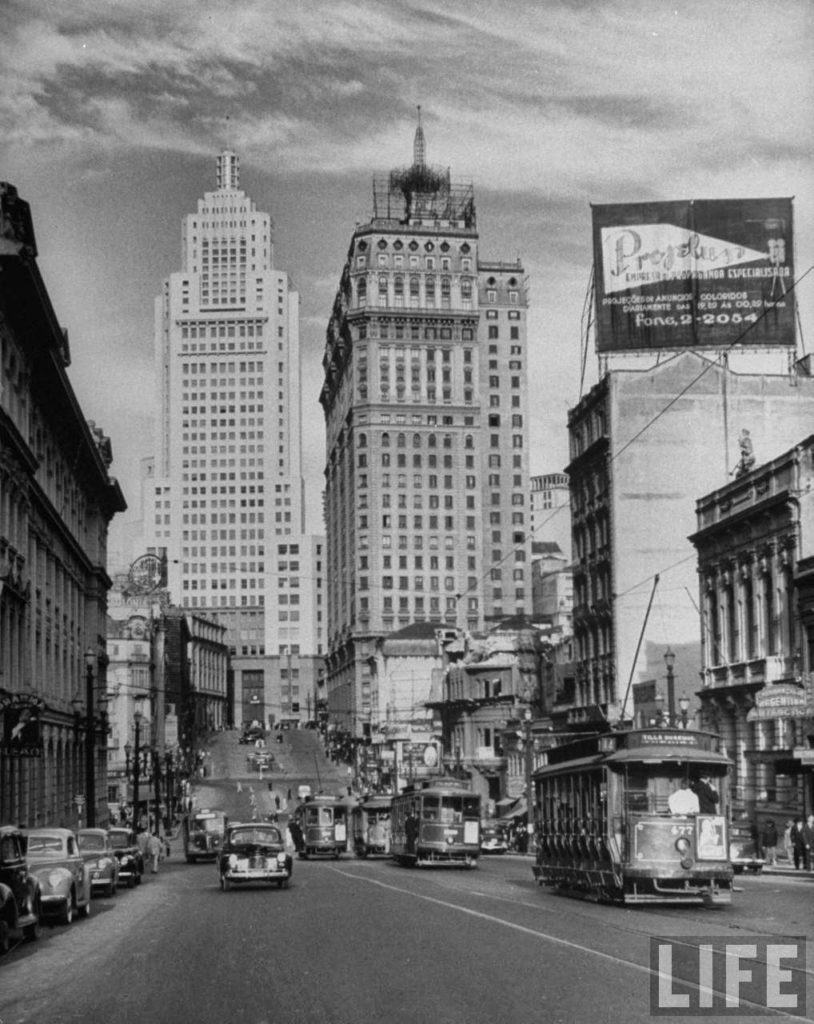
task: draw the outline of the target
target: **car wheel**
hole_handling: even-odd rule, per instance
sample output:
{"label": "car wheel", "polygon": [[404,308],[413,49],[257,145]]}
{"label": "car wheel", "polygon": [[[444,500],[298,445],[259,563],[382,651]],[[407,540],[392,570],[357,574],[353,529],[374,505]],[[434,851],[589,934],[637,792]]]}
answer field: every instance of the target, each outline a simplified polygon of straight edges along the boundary
{"label": "car wheel", "polygon": [[231,882],[226,876],[221,876],[221,886],[223,891],[226,892],[230,891],[231,887]]}
{"label": "car wheel", "polygon": [[140,885],[142,881],[142,877],[140,873],[136,872],[134,876],[134,883],[137,887],[138,886]]}
{"label": "car wheel", "polygon": [[73,920],[74,911],[72,894],[69,894],[65,905],[60,916],[61,923],[65,925],[70,925]]}
{"label": "car wheel", "polygon": [[41,933],[41,928],[39,918],[34,923],[27,926],[26,927],[23,932],[24,940],[27,942],[33,942],[39,940]]}
{"label": "car wheel", "polygon": [[89,918],[91,911],[91,899],[89,895],[88,898],[84,905],[79,909],[79,916],[82,918]]}

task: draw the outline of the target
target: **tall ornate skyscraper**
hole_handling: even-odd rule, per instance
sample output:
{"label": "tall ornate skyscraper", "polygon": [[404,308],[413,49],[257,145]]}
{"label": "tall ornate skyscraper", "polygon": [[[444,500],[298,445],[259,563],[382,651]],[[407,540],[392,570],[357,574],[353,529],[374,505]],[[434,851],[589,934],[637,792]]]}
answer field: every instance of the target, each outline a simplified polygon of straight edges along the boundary
{"label": "tall ornate skyscraper", "polygon": [[[304,488],[301,470],[301,377],[298,320],[299,298],[286,272],[274,268],[272,221],[240,188],[238,157],[227,150],[217,158],[217,190],[205,193],[195,212],[183,218],[181,271],[170,274],[156,303],[155,344],[160,395],[160,413],[155,463],[148,467],[146,519],[151,545],[168,551],[168,586],[175,602],[215,618],[228,628],[236,679],[237,720],[274,713],[276,717],[300,717],[292,706],[301,702],[305,712],[308,672],[299,673],[298,657],[319,653],[316,577],[322,556],[320,538],[304,537]],[[262,659],[281,659],[275,668]]]}
{"label": "tall ornate skyscraper", "polygon": [[359,735],[362,723],[370,721],[370,658],[377,638],[417,621],[477,630],[490,621],[530,610],[526,345],[526,287],[521,263],[480,261],[473,187],[426,163],[424,131],[418,124],[412,166],[373,179],[373,218],[354,230],[327,331],[321,399],[327,424],[326,486],[328,621],[328,700],[331,715],[342,728]]}

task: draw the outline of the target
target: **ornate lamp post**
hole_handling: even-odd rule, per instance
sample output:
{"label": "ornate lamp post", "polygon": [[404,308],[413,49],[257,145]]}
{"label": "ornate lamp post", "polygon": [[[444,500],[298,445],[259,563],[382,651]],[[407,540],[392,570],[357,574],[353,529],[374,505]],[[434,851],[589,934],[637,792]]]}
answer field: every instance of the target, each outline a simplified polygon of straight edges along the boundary
{"label": "ornate lamp post", "polygon": [[137,708],[134,712],[133,716],[134,724],[134,739],[135,741],[133,763],[133,821],[134,829],[138,831],[139,821],[139,784],[140,780],[139,776],[140,772],[140,729],[143,713]]}
{"label": "ornate lamp post", "polygon": [[92,647],[88,647],[85,657],[86,667],[85,720],[85,787],[86,819],[87,827],[96,827],[95,762],[94,676],[96,660],[95,653]]}
{"label": "ornate lamp post", "polygon": [[532,778],[533,756],[532,736],[531,731],[533,714],[530,699],[530,695],[527,691],[524,697],[526,703],[523,714],[524,730],[525,776],[527,812],[527,825],[528,843],[531,844],[534,831],[534,795],[532,789]]}
{"label": "ornate lamp post", "polygon": [[667,710],[668,718],[667,725],[674,725],[676,720],[675,695],[675,681],[674,676],[675,654],[669,646],[665,652],[664,657],[667,674]]}
{"label": "ornate lamp post", "polygon": [[678,702],[681,718],[681,726],[684,730],[688,728],[688,713],[690,704],[690,700],[686,695],[682,695],[679,699]]}

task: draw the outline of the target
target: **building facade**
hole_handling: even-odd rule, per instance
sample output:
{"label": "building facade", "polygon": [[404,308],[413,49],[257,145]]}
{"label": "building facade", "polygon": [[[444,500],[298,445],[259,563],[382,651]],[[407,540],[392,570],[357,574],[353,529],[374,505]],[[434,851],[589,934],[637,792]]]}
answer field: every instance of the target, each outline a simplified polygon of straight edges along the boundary
{"label": "building facade", "polygon": [[[305,535],[305,500],[302,464],[299,296],[286,272],[275,267],[272,222],[239,187],[238,156],[226,150],[217,159],[217,188],[199,200],[196,212],[183,217],[181,271],[170,274],[155,305],[155,346],[161,409],[154,456],[144,467],[145,519],[148,549],[167,552],[168,586],[174,603],[222,624],[228,633],[238,706],[242,704],[243,671],[251,673],[247,685],[254,686],[261,671],[265,704],[280,704],[281,666],[303,659],[303,676],[310,678],[325,641],[318,573],[320,538]],[[308,571],[290,570],[288,565],[302,561]]]}
{"label": "building facade", "polygon": [[735,812],[761,823],[770,816],[778,826],[789,817],[814,813],[814,633],[812,629],[813,604],[806,571],[814,554],[814,436],[810,436],[778,457],[742,473],[732,482],[697,501],[697,530],[691,539],[697,551],[702,615],[702,665],[701,714],[703,725],[720,733],[734,767],[732,799]]}
{"label": "building facade", "polygon": [[556,543],[570,563],[571,553],[570,493],[568,476],[564,473],[553,473],[531,477],[530,526],[533,540],[538,543]]}
{"label": "building facade", "polygon": [[473,187],[426,163],[423,129],[418,125],[412,166],[374,180],[372,218],[354,230],[327,330],[321,400],[326,421],[326,499],[328,622],[326,681],[328,713],[341,729],[356,736],[371,712],[371,662],[378,638],[417,622],[473,629],[531,606],[528,477],[526,283],[520,262],[486,262],[480,258]]}
{"label": "building facade", "polygon": [[678,686],[694,691],[700,664],[700,638],[692,546],[687,538],[695,529],[695,500],[727,480],[738,467],[745,430],[761,460],[780,453],[804,435],[814,393],[814,380],[799,366],[786,373],[738,373],[698,352],[688,350],[653,360],[649,367],[610,369],[569,415],[570,461],[574,564],[574,632],[577,675],[570,724],[579,724],[594,716],[615,720],[632,715],[631,683],[664,675],[663,654],[668,647],[676,651]]}
{"label": "building facade", "polygon": [[0,184],[0,525],[0,806],[0,821],[22,822],[30,826],[106,820],[106,603],[110,581],[106,570],[108,526],[113,516],[126,508],[121,489],[109,473],[112,457],[110,442],[94,424],[85,420],[69,380],[70,352],[67,335],[58,322],[36,262],[37,252],[29,207],[10,184]]}

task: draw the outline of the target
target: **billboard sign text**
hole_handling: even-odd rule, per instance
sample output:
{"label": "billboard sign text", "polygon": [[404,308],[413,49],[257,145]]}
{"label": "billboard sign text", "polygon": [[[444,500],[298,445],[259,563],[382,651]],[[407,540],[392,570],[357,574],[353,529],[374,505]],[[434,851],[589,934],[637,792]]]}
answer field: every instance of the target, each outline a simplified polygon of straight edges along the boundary
{"label": "billboard sign text", "polygon": [[593,228],[597,311],[597,352],[647,349],[724,348],[736,343],[751,347],[794,346],[792,206],[791,198],[774,199],[677,201],[593,206]]}

